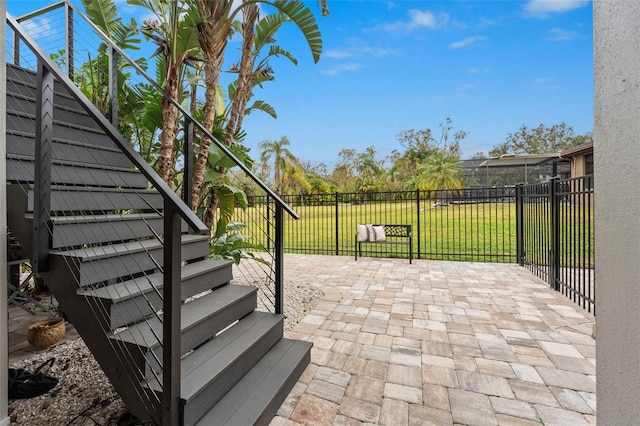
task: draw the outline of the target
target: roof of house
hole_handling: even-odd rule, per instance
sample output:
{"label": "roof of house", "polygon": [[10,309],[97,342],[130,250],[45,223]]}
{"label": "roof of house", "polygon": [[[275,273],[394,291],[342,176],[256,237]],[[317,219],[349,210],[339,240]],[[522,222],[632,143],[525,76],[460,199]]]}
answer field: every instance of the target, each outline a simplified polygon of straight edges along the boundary
{"label": "roof of house", "polygon": [[560,157],[562,158],[567,157],[571,157],[591,151],[592,153],[593,149],[593,145],[594,147],[593,141],[584,144],[573,147],[560,153]]}
{"label": "roof of house", "polygon": [[560,157],[560,153],[554,153],[552,154],[532,154],[524,155],[506,154],[496,158],[491,158],[483,162],[479,167],[513,167],[532,166],[546,164],[561,161],[567,161]]}

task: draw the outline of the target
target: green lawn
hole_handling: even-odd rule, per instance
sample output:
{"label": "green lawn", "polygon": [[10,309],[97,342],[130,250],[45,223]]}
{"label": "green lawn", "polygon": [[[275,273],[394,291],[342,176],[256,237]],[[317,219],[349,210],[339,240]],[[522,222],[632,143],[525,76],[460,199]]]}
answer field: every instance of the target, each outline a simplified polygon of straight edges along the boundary
{"label": "green lawn", "polygon": [[[301,205],[293,207],[301,219],[285,218],[285,252],[298,253],[354,255],[356,225],[360,223],[393,224],[410,224],[413,228],[413,244],[414,256],[428,259],[514,262],[516,253],[516,230],[515,203],[496,203],[452,204],[434,207],[431,201],[425,200],[420,203],[419,210],[415,200],[357,204],[346,204],[318,206]],[[264,207],[253,207],[242,213],[238,219],[248,224],[252,235],[260,235],[258,242],[267,245],[267,235],[273,235],[273,230],[266,225]],[[408,246],[365,244],[362,255],[392,257],[408,257]]]}

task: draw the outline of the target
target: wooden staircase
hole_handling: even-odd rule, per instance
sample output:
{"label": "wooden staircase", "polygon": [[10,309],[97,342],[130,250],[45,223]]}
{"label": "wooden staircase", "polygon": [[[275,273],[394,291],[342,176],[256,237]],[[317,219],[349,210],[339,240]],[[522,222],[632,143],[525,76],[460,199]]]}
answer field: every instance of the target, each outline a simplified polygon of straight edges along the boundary
{"label": "wooden staircase", "polygon": [[[60,81],[56,80],[54,94],[50,208],[51,219],[45,232],[49,241],[48,270],[41,273],[65,314],[78,331],[130,411],[137,417],[160,422],[164,365],[162,345],[163,235],[163,196],[149,186],[148,179],[131,166],[131,162]],[[180,353],[182,425],[235,425],[268,424],[310,361],[310,344],[283,338],[283,315],[256,311],[256,287],[232,284],[232,262],[209,259],[209,236],[187,234],[187,226],[183,225],[181,252],[181,342]],[[35,147],[37,73],[7,64],[7,166],[8,226],[29,253],[32,249],[35,195]]]}

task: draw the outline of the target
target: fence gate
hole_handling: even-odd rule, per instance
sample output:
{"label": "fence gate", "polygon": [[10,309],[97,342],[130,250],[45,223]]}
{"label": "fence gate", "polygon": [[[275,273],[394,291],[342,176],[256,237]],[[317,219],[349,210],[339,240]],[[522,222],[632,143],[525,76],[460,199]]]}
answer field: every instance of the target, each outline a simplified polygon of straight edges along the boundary
{"label": "fence gate", "polygon": [[533,273],[549,283],[550,287],[560,292],[590,312],[595,313],[594,233],[593,218],[594,209],[593,194],[593,175],[578,178],[564,179],[554,178],[548,183],[517,186],[517,256],[519,264],[526,267]]}

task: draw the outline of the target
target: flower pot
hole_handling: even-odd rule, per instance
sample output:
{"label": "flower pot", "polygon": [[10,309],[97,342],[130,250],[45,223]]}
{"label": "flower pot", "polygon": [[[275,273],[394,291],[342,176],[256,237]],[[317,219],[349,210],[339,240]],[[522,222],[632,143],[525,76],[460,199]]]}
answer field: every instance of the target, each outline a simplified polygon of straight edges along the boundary
{"label": "flower pot", "polygon": [[66,328],[65,323],[63,318],[52,318],[52,319],[36,322],[28,327],[27,338],[30,345],[37,349],[44,349],[52,346],[59,342],[59,341],[64,335]]}

